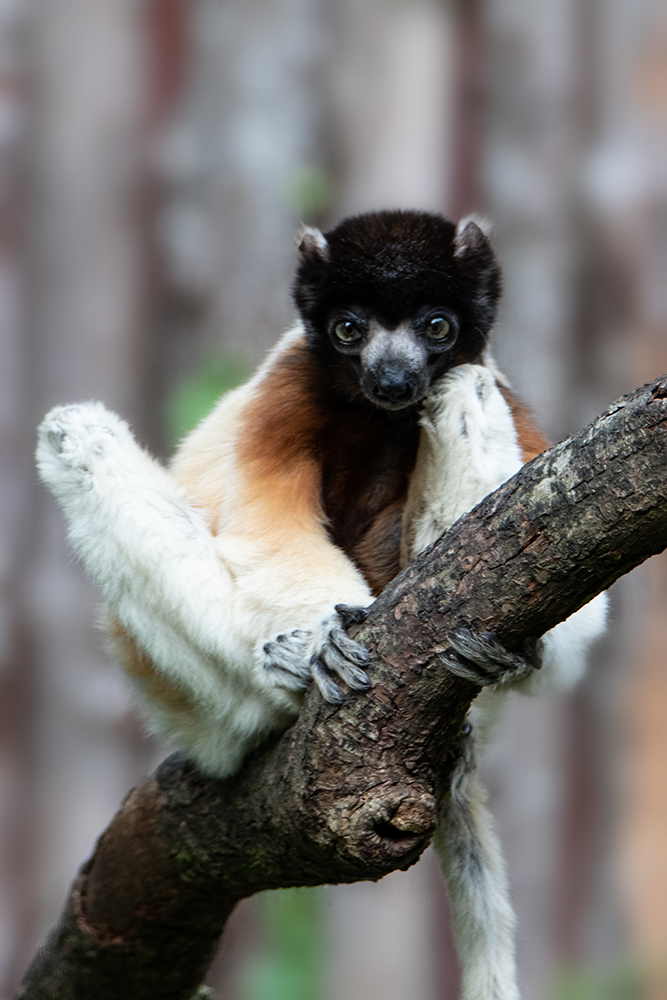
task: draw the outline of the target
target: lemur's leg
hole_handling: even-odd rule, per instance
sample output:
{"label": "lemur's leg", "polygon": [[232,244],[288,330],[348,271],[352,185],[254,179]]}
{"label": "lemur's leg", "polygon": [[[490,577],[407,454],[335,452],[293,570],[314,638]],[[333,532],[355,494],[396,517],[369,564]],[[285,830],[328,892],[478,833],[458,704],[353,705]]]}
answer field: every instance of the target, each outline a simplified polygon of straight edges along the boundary
{"label": "lemur's leg", "polygon": [[474,739],[470,733],[453,777],[450,796],[440,803],[438,824],[433,840],[448,888],[453,932],[462,970],[462,1000],[519,1000],[514,953],[515,916],[511,905],[502,851],[491,814],[485,805],[486,793],[476,775]]}
{"label": "lemur's leg", "polygon": [[[472,724],[463,756],[455,771],[450,796],[442,803],[434,842],[449,889],[455,938],[463,970],[463,1000],[518,1000],[514,955],[514,920],[500,845],[485,803],[485,793],[475,774],[475,746],[485,741],[511,687],[530,690],[571,683],[582,672],[585,651],[604,626],[606,600],[603,594],[546,635],[526,645],[522,656],[507,651],[491,633],[474,634],[462,628],[449,637],[454,653],[447,661],[451,671],[484,687],[469,712]],[[488,368],[467,365],[454,369],[437,384],[425,403],[419,452],[405,510],[402,559],[405,564],[482,499],[520,469],[522,459],[512,416]]]}
{"label": "lemur's leg", "polygon": [[[198,702],[219,703],[222,683],[231,676],[242,680],[249,693],[303,690],[313,675],[319,682],[321,656],[327,666],[327,681],[339,692],[328,673],[337,673],[353,686],[367,686],[369,680],[361,668],[368,658],[364,649],[343,634],[347,616],[316,607],[302,609],[304,627],[323,617],[328,625],[307,632],[305,669],[302,659],[286,657],[278,669],[268,672],[260,634],[270,641],[285,624],[280,615],[293,611],[287,602],[271,601],[271,586],[264,595],[238,585],[239,565],[230,573],[202,516],[189,504],[170,474],[138,446],[125,422],[96,402],[52,409],[40,426],[37,458],[40,475],[59,500],[67,516],[70,541],[116,617],[153,661]],[[331,591],[344,599],[345,589],[359,595],[362,591],[342,565],[339,577],[331,579]],[[274,592],[282,585],[277,571],[269,574]],[[246,559],[251,571],[258,560],[251,551]],[[324,682],[319,684],[325,698],[330,693]],[[295,705],[278,696],[279,706]],[[328,580],[317,593],[324,594],[329,584]],[[298,630],[292,642],[299,642]]]}
{"label": "lemur's leg", "polygon": [[228,652],[219,643],[219,610],[232,603],[232,578],[217,558],[203,519],[186,502],[168,473],[137,445],[124,421],[97,402],[53,408],[42,422],[38,433],[37,462],[40,475],[59,501],[67,518],[69,540],[114,614],[147,654],[192,695],[214,699],[216,686],[215,663]]}
{"label": "lemur's leg", "polygon": [[[511,412],[497,386],[492,372],[484,366],[462,365],[452,370],[434,386],[424,405],[419,452],[408,495],[403,524],[402,560],[403,566],[435,540],[462,515],[518,471],[523,462]],[[479,684],[512,682],[523,692],[533,694],[555,689],[566,690],[573,686],[584,672],[587,652],[592,642],[604,632],[607,613],[607,594],[601,594],[543,636],[537,649],[526,650],[527,669],[522,673],[518,658],[514,660],[516,673],[508,660],[508,674],[501,678],[497,669],[501,648],[493,636],[470,638],[470,658],[480,666],[488,652],[489,675],[485,680],[483,667]]]}
{"label": "lemur's leg", "polygon": [[510,410],[496,385],[492,372],[484,366],[467,364],[456,367],[436,383],[427,396],[422,410],[420,443],[415,468],[411,477],[404,515],[401,558],[403,566],[435,540],[460,517],[519,470],[523,462],[516,431]]}
{"label": "lemur's leg", "polygon": [[[489,369],[468,364],[454,369],[434,387],[425,404],[418,457],[405,511],[403,560],[407,562],[483,498],[521,468],[522,460],[512,416]],[[464,1000],[518,1000],[514,952],[514,918],[500,845],[485,803],[485,793],[475,773],[475,746],[480,734],[469,725],[463,754],[454,774],[450,795],[440,804],[439,819],[433,841],[449,891],[454,935],[461,964]],[[508,652],[489,634],[476,636],[462,629],[449,637],[454,651],[448,662],[451,670],[483,686],[516,680],[534,668],[523,659]],[[494,705],[504,699],[504,692],[485,688],[485,699]],[[493,710],[483,716],[490,719]]]}
{"label": "lemur's leg", "polygon": [[[521,452],[511,412],[496,384],[493,373],[486,366],[468,364],[456,367],[436,383],[425,401],[421,421],[422,430],[416,465],[410,484],[403,522],[402,563],[406,563],[435,540],[461,516],[518,471],[522,464]],[[533,642],[524,657],[508,652],[490,632],[474,635],[464,628],[450,637],[456,655],[451,662],[451,670],[483,686],[520,681],[541,665],[538,646]]]}

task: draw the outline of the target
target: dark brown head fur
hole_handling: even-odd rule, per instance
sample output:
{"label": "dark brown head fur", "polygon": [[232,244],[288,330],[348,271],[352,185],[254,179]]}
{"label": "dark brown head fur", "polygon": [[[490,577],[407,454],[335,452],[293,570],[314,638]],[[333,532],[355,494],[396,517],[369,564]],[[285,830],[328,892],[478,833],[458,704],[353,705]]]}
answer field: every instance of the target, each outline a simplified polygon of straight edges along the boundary
{"label": "dark brown head fur", "polygon": [[[430,212],[391,211],[350,217],[325,234],[308,228],[302,235],[294,296],[305,326],[309,354],[319,372],[317,397],[324,418],[319,443],[322,466],[322,505],[332,539],[353,559],[377,593],[398,572],[401,514],[418,444],[419,403],[434,380],[458,364],[480,360],[494,316],[500,289],[499,269],[486,236],[474,222],[458,225]],[[427,326],[435,312],[446,317],[452,334],[437,344],[428,335]],[[342,318],[359,325],[360,337],[353,343],[341,343],[334,330]]]}
{"label": "dark brown head fur", "polygon": [[300,259],[293,294],[305,325],[310,347],[333,385],[347,398],[361,398],[354,390],[360,375],[350,354],[341,353],[331,334],[332,316],[344,309],[352,309],[365,318],[372,316],[388,331],[409,323],[428,308],[444,308],[455,327],[455,341],[446,350],[428,351],[426,384],[419,387],[420,396],[411,401],[417,404],[432,381],[454,365],[479,359],[494,320],[500,289],[500,271],[489,242],[480,228],[473,221],[458,226],[436,214],[410,211],[387,211],[350,217],[323,235],[314,230],[305,231],[300,247]]}

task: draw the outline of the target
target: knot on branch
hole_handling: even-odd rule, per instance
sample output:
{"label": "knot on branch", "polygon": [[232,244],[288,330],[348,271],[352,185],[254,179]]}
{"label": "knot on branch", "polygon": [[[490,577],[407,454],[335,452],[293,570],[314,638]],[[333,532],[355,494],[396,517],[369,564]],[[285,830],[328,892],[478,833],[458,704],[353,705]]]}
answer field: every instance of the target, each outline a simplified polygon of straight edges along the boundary
{"label": "knot on branch", "polygon": [[408,785],[385,784],[375,787],[362,797],[349,796],[335,802],[329,817],[329,827],[344,840],[349,853],[382,872],[408,867],[415,862],[430,840],[436,824],[437,810],[435,797],[424,789]]}

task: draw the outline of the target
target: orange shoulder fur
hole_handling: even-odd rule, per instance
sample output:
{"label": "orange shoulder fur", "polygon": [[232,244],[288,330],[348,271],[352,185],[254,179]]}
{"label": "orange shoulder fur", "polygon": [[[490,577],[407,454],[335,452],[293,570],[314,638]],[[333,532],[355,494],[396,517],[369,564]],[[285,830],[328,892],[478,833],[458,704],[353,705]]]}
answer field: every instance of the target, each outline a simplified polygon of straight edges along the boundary
{"label": "orange shoulder fur", "polygon": [[524,463],[528,462],[550,447],[551,443],[538,425],[529,407],[524,403],[504,384],[497,382],[498,389],[508,405],[512,414]]}

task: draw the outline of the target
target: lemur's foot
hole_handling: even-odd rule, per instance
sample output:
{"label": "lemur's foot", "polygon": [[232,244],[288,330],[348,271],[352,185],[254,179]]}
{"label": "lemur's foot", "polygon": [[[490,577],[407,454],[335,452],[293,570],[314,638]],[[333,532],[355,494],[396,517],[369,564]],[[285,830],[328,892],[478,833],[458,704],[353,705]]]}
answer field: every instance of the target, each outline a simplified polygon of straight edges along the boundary
{"label": "lemur's foot", "polygon": [[[463,483],[473,475],[479,484],[475,494],[493,484],[500,484],[521,467],[521,459],[511,412],[499,389],[493,372],[484,365],[464,364],[452,369],[429,392],[423,405],[423,422],[427,430],[457,463],[457,470],[464,475]],[[454,485],[449,470],[444,467],[443,472],[451,489]]]}
{"label": "lemur's foot", "polygon": [[341,703],[344,693],[332,677],[337,676],[347,684],[350,689],[358,691],[367,690],[372,684],[364,668],[369,662],[369,652],[361,645],[348,637],[345,630],[352,624],[364,622],[368,612],[363,608],[355,608],[338,604],[333,615],[323,621],[318,629],[313,632],[298,630],[286,635],[278,636],[275,641],[266,643],[263,648],[266,656],[264,666],[274,677],[278,684],[294,691],[304,691],[313,679],[316,683],[324,699],[331,703]]}
{"label": "lemur's foot", "polygon": [[119,444],[124,448],[129,441],[136,450],[136,445],[125,422],[97,401],[66,406],[56,406],[45,417],[38,430],[37,462],[41,476],[57,496],[65,495],[74,490],[84,489],[90,486],[95,465],[105,458],[109,448]]}
{"label": "lemur's foot", "polygon": [[453,674],[483,687],[513,683],[524,679],[541,666],[542,656],[542,644],[540,639],[530,639],[525,642],[523,656],[511,652],[504,647],[493,633],[484,631],[475,634],[466,628],[460,628],[448,635],[448,640],[455,654],[447,657],[447,667]]}

